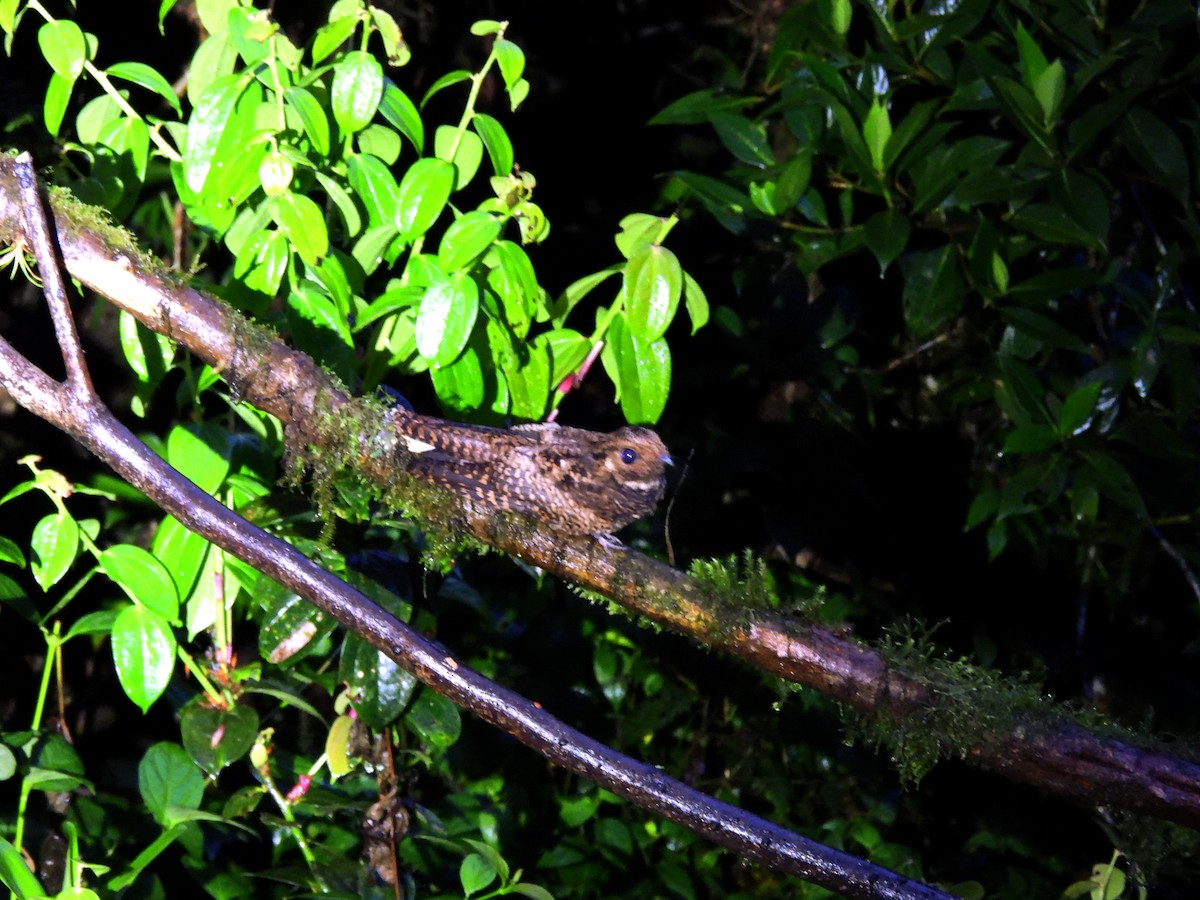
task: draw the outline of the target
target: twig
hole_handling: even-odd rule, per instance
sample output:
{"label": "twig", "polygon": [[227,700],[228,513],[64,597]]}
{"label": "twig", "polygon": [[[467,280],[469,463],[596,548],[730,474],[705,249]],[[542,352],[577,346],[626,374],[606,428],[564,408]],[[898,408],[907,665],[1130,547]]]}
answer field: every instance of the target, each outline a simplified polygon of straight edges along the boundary
{"label": "twig", "polygon": [[27,242],[37,260],[58,343],[62,351],[69,389],[81,396],[94,395],[94,391],[73,320],[59,263],[59,255],[52,237],[42,201],[41,192],[29,152],[23,152],[16,159],[16,174],[23,201],[24,230]]}
{"label": "twig", "polygon": [[[408,627],[285,542],[254,527],[195,486],[144,445],[110,413],[89,386],[87,397],[75,395],[85,380],[66,386],[55,382],[0,337],[0,382],[19,404],[67,432],[189,529],[299,594],[383,652],[425,684],[569,770],[654,813],[659,814],[743,856],[848,896],[879,898],[949,898],[948,894],[818,843],[684,785],[653,766],[627,757],[575,730],[520,695],[489,680],[458,662],[450,651]],[[33,245],[46,283],[57,264],[51,247]],[[40,202],[24,214],[27,222],[41,217],[40,228],[50,231]],[[16,162],[33,173],[27,155]],[[53,299],[46,290],[52,307],[66,298]],[[82,355],[74,359],[83,370]]]}

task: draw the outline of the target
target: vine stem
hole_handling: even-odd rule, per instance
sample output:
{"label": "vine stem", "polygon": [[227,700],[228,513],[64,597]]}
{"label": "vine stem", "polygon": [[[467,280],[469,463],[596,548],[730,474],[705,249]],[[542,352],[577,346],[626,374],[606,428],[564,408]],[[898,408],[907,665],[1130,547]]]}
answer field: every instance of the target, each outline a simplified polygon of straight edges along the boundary
{"label": "vine stem", "polygon": [[[145,122],[144,118],[132,107],[113,84],[104,71],[97,68],[86,56],[83,65],[84,69],[101,87],[104,91],[117,105],[120,110],[131,118]],[[182,158],[178,151],[163,139],[158,127],[148,127],[149,137],[163,155],[170,161],[181,162]],[[36,0],[29,0],[28,7],[38,13],[48,24],[54,24],[60,21],[53,16]]]}

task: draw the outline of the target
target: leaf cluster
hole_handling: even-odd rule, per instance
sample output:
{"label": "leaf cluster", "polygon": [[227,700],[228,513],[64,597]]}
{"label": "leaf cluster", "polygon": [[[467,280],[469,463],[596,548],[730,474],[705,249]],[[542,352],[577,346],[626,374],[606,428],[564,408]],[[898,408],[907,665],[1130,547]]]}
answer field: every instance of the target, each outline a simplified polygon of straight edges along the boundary
{"label": "leaf cluster", "polygon": [[[1199,321],[1190,297],[1189,272],[1196,266],[1200,227],[1192,200],[1200,158],[1200,118],[1183,98],[1196,70],[1179,30],[1187,11],[1165,0],[1120,10],[1081,4],[964,2],[948,10],[928,4],[860,4],[842,0],[793,8],[780,21],[759,83],[706,89],[676,100],[652,120],[658,125],[709,126],[729,165],[718,174],[678,170],[672,191],[807,278],[810,336],[794,358],[817,376],[813,414],[848,428],[896,418],[927,429],[949,424],[974,446],[974,495],[965,527],[984,528],[993,558],[1014,539],[1038,549],[1060,540],[1122,556],[1132,534],[1150,554],[1163,533],[1178,535],[1186,574],[1200,561],[1190,535],[1200,501],[1195,434]],[[845,282],[849,264],[876,268],[882,293],[857,276],[850,281],[865,298],[820,289]],[[736,284],[771,266],[766,261],[742,266]]]}

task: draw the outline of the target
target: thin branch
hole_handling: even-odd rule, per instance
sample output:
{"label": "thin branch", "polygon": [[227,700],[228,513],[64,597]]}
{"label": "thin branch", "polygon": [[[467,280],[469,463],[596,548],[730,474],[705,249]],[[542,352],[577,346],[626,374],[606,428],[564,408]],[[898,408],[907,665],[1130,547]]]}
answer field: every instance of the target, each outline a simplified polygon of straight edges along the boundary
{"label": "thin branch", "polygon": [[[520,695],[489,680],[457,661],[448,649],[428,639],[375,605],[365,596],[311,561],[290,545],[249,524],[186,479],[142,443],[111,414],[92,390],[82,398],[50,379],[0,337],[0,382],[19,404],[67,432],[188,528],[299,594],[396,661],[425,684],[569,770],[744,857],[849,896],[879,898],[946,898],[950,895],[811,840],[684,785],[653,766],[627,757],[575,730]],[[57,264],[53,255],[37,253],[44,279]]]}
{"label": "thin branch", "polygon": [[39,270],[59,345],[62,351],[69,388],[82,394],[94,393],[73,319],[60,267],[57,246],[52,238],[42,202],[41,191],[30,154],[24,151],[15,160],[15,173],[23,204],[24,233],[35,257],[39,262]]}

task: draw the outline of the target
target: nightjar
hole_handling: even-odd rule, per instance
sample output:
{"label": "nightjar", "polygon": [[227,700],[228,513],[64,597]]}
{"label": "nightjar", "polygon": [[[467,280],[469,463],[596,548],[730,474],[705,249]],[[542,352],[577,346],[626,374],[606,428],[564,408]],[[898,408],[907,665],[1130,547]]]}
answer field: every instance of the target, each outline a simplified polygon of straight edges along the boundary
{"label": "nightjar", "polygon": [[532,424],[503,429],[430,419],[396,408],[390,418],[412,456],[407,471],[446,488],[460,496],[496,509],[524,513],[565,532],[605,536],[653,512],[665,491],[665,467],[672,459],[656,432],[640,427],[625,427],[608,434],[550,424]]}

